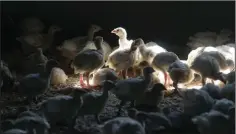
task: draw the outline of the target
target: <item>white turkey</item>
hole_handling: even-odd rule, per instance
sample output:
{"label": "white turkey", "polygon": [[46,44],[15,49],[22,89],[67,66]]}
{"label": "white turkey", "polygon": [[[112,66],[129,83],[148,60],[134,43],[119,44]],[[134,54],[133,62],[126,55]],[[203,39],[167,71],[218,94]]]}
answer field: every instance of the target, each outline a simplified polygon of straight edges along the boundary
{"label": "white turkey", "polygon": [[118,43],[119,41],[119,48],[122,49],[129,49],[130,48],[133,41],[134,40],[128,40],[127,37],[127,33],[125,29],[121,27],[118,27],[114,29],[110,32],[116,34],[119,38]]}
{"label": "white turkey", "polygon": [[163,48],[154,42],[149,42],[145,44],[143,40],[140,38],[137,39],[133,41],[135,42],[132,43],[136,44],[137,47],[138,45],[138,50],[136,51],[136,55],[135,59],[136,57],[135,66],[141,65],[139,64],[144,61],[145,61],[149,63],[150,65],[152,61],[156,54],[163,52],[167,52],[167,50]]}
{"label": "white turkey", "polygon": [[125,78],[126,78],[128,71],[129,68],[132,67],[133,67],[135,60],[135,53],[137,49],[137,48],[136,44],[132,43],[130,48],[121,49],[117,49],[115,50],[109,55],[108,60],[107,60],[105,65],[109,67],[110,68],[114,69],[116,72],[120,72],[122,75],[122,71],[126,71],[125,76],[122,77]]}

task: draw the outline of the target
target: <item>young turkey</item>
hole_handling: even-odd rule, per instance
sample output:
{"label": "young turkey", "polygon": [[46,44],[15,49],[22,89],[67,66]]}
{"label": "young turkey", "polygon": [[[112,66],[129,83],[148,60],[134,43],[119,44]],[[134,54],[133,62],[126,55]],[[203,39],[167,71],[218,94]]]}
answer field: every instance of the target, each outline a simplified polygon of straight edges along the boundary
{"label": "young turkey", "polygon": [[121,102],[118,108],[119,109],[118,114],[119,115],[121,111],[122,106],[128,101],[132,101],[132,105],[134,105],[134,101],[140,99],[143,95],[144,93],[148,88],[151,82],[152,77],[152,73],[154,72],[153,68],[149,67],[147,67],[143,69],[144,78],[132,78],[121,80],[120,80],[115,84],[115,88],[114,88],[110,91],[113,92],[116,96],[117,98],[121,100]]}
{"label": "young turkey", "polygon": [[222,113],[230,116],[231,113],[230,112],[235,109],[235,105],[233,101],[223,98],[224,99],[217,100],[213,106],[212,109],[218,111]]}
{"label": "young turkey", "polygon": [[145,44],[143,40],[140,38],[137,39],[133,41],[135,42],[133,42],[137,47],[138,45],[138,51],[136,51],[136,59],[135,64],[136,66],[140,65],[140,63],[144,61],[148,62],[148,64],[152,64],[151,63],[156,54],[163,52],[167,52],[167,50],[163,48],[154,42],[149,42]]}
{"label": "young turkey", "polygon": [[102,125],[99,127],[102,129],[102,133],[105,134],[146,134],[145,131],[144,127],[137,121],[128,117],[117,117],[113,119],[107,121]]}
{"label": "young turkey", "polygon": [[[220,67],[219,63],[214,57],[207,55],[200,55],[198,56],[194,59],[192,63],[189,63],[190,68],[194,70],[194,72],[200,75],[201,75],[202,79],[202,84],[205,85],[206,78],[209,78],[215,80],[219,80],[225,83],[226,83],[226,81],[223,74],[220,71]],[[203,65],[205,66],[202,66]]]}
{"label": "young turkey", "polygon": [[200,133],[201,134],[228,134],[232,133],[232,126],[230,121],[230,117],[220,112],[213,110],[212,111],[204,113],[200,115],[193,118],[192,121],[193,123],[197,125],[198,129],[198,130]]}
{"label": "young turkey", "polygon": [[214,99],[221,99],[220,90],[221,89],[217,86],[211,83],[208,83],[204,85],[200,90],[202,90],[206,92]]}
{"label": "young turkey", "polygon": [[[143,96],[139,99],[138,98],[135,102],[135,106],[137,109],[138,110],[146,111],[147,109],[147,112],[155,112],[158,110],[151,111],[153,110],[149,110],[153,108],[154,109],[159,109],[156,107],[158,107],[160,102],[164,99],[164,91],[167,89],[160,83],[155,84],[152,88],[152,89],[149,90],[144,92]],[[143,107],[150,107],[146,109],[143,109],[141,108]],[[140,108],[142,109],[140,109],[138,108]]]}
{"label": "young turkey", "polygon": [[108,59],[105,64],[107,66],[110,68],[114,69],[116,72],[120,72],[122,75],[122,71],[126,71],[124,76],[123,77],[125,80],[125,76],[126,77],[128,73],[128,70],[131,66],[132,68],[135,61],[135,52],[137,49],[137,45],[132,43],[130,48],[121,49],[117,49],[112,52],[109,56]]}
{"label": "young turkey", "polygon": [[234,102],[235,100],[235,81],[234,83],[228,84],[226,84],[222,89],[221,87],[220,93],[221,97],[225,98]]}
{"label": "young turkey", "polygon": [[100,69],[96,72],[94,74],[92,80],[93,86],[94,86],[96,87],[101,86],[102,82],[106,80],[109,80],[115,83],[119,80],[119,78],[115,71],[109,68],[102,68]]}
{"label": "young turkey", "polygon": [[235,71],[236,70],[232,71],[226,75],[226,80],[227,80],[226,84],[231,84],[235,82]]}
{"label": "young turkey", "polygon": [[66,123],[70,125],[73,125],[74,123],[74,118],[76,118],[76,115],[78,111],[83,103],[83,101],[80,96],[85,93],[79,90],[74,90],[72,94],[72,96],[66,95],[59,95],[54,97],[50,97],[50,98],[44,101],[39,104],[40,106],[39,110],[37,112],[46,118],[52,126],[55,125],[57,124],[55,123]]}
{"label": "young turkey", "polygon": [[205,112],[209,112],[214,104],[215,102],[215,100],[206,92],[202,90],[192,89],[187,89],[189,90],[181,91],[180,93],[183,98],[183,109],[184,113],[191,116],[195,116]]}
{"label": "young turkey", "polygon": [[168,69],[168,73],[169,73],[171,80],[172,78],[174,89],[175,87],[175,92],[179,93],[177,92],[178,88],[178,85],[179,83],[184,84],[188,84],[193,81],[194,77],[194,72],[189,68],[187,64],[184,63],[179,60],[176,61],[171,64],[170,65]]}
{"label": "young turkey", "polygon": [[169,76],[167,71],[170,65],[176,61],[180,59],[178,57],[175,53],[171,52],[163,52],[156,54],[151,64],[149,65],[152,66],[155,71],[162,72],[164,75],[164,84],[166,87],[169,85],[171,78],[170,80],[170,76]]}
{"label": "young turkey", "polygon": [[[92,74],[102,67],[103,67],[104,63],[105,63],[104,58],[104,54],[102,50],[100,49],[101,50],[90,49],[86,49],[88,50],[84,50],[78,53],[72,63],[72,65],[71,65],[74,70],[75,75],[76,74],[80,74],[80,85],[83,87],[90,87],[89,80],[90,73],[91,74]],[[95,38],[95,43],[98,48],[101,48],[103,40],[103,38],[99,36]],[[86,73],[87,73],[87,86],[83,81],[83,74]]]}
{"label": "young turkey", "polygon": [[121,27],[119,27],[114,29],[110,32],[116,34],[119,38],[118,43],[119,41],[119,49],[130,49],[131,45],[133,41],[134,40],[128,40],[127,37],[127,33],[125,29]]}
{"label": "young turkey", "polygon": [[68,77],[65,73],[61,68],[54,67],[51,72],[50,77],[50,84],[54,86],[56,85],[65,84],[67,79],[68,79]]}
{"label": "young turkey", "polygon": [[164,128],[165,129],[170,129],[172,126],[171,122],[166,116],[161,113],[155,112],[157,113],[152,112],[148,113],[146,112],[138,111],[135,109],[130,109],[129,108],[128,113],[130,117],[135,119],[145,126],[145,129],[148,134],[150,134],[156,131],[158,131]]}
{"label": "young turkey", "polygon": [[114,86],[113,82],[109,81],[104,81],[103,85],[103,89],[102,93],[96,92],[98,91],[90,92],[89,92],[81,96],[82,100],[83,100],[83,104],[79,110],[78,113],[79,116],[90,115],[95,115],[95,117],[98,123],[100,123],[100,120],[99,115],[102,111],[104,108],[108,98],[108,91],[114,87]]}
{"label": "young turkey", "polygon": [[47,121],[47,120],[39,116],[23,116],[25,117],[18,118],[14,121],[12,122],[11,127],[12,128],[24,130],[28,131],[31,134],[38,133],[43,134],[47,134],[50,128],[50,124]]}

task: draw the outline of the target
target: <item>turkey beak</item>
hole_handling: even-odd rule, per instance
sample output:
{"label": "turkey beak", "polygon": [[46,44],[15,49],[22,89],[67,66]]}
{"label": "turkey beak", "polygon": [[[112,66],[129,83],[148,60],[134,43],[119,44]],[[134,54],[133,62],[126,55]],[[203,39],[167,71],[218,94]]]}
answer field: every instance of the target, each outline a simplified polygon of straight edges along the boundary
{"label": "turkey beak", "polygon": [[111,33],[116,33],[116,30],[112,30]]}

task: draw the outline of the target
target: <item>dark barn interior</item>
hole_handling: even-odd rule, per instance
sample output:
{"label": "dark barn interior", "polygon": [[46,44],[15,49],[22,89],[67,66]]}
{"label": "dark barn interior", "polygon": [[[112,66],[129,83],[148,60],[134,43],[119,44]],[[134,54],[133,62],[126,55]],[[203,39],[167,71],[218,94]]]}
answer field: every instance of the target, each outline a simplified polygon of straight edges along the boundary
{"label": "dark barn interior", "polygon": [[[127,29],[129,39],[130,38],[136,38],[141,37],[146,41],[152,41],[161,42],[160,45],[165,46],[166,43],[169,47],[180,46],[185,46],[189,36],[190,36],[197,32],[212,31],[217,32],[224,28],[234,31],[235,20],[234,19],[235,12],[234,3],[229,1],[227,2],[179,2],[147,2],[143,1],[135,2],[92,2],[76,2],[71,1],[69,2],[62,1],[58,2],[2,2],[2,13],[11,16],[16,25],[23,17],[36,16],[43,19],[48,24],[57,24],[63,28],[63,36],[57,40],[57,45],[61,41],[65,39],[85,34],[89,24],[98,24],[104,29],[100,34],[104,36],[107,41],[113,46],[117,45],[117,38],[109,32],[115,27],[121,26]],[[16,37],[17,34],[11,30],[7,29],[8,22],[5,22],[5,18],[2,18],[3,28],[2,36],[7,36],[7,35]]]}
{"label": "dark barn interior", "polygon": [[[93,24],[100,26],[103,29],[94,34],[102,37],[113,48],[119,46],[118,37],[110,32],[118,27],[122,27],[126,29],[128,38],[134,40],[141,37],[145,43],[152,41],[164,48],[169,52],[175,53],[177,57],[175,61],[186,60],[186,62],[191,50],[195,49],[185,45],[190,41],[189,37],[194,35],[199,32],[204,32],[208,31],[220,33],[223,28],[232,31],[230,38],[227,43],[221,45],[230,44],[235,46],[235,1],[135,1],[40,1],[1,1],[1,59],[0,122],[0,134],[4,131],[14,127],[14,123],[7,119],[16,120],[20,118],[20,113],[32,111],[39,115],[43,114],[42,119],[38,125],[37,121],[42,118],[36,115],[34,119],[29,118],[26,126],[27,132],[21,134],[119,134],[107,130],[107,133],[101,133],[100,127],[106,122],[117,117],[116,112],[118,111],[118,116],[127,116],[131,117],[132,109],[128,111],[128,106],[125,105],[126,109],[119,107],[120,112],[116,109],[127,101],[115,93],[104,89],[106,84],[111,87],[110,89],[129,90],[123,94],[131,90],[132,86],[127,85],[119,87],[118,82],[127,78],[134,79],[131,83],[138,86],[134,87],[138,89],[148,80],[151,81],[143,93],[144,99],[151,98],[158,98],[155,106],[141,103],[136,105],[138,99],[130,100],[131,104],[136,100],[135,107],[138,111],[133,118],[139,121],[140,130],[135,130],[139,133],[132,133],[134,130],[129,130],[135,123],[129,124],[123,128],[126,133],[122,133],[122,130],[115,126],[111,126],[121,134],[175,134],[179,133],[198,134],[223,134],[234,133],[235,129],[231,124],[235,122],[234,118],[235,106],[234,98],[235,88],[235,77],[230,84],[229,80],[230,73],[225,74],[221,73],[219,67],[213,67],[213,62],[220,66],[220,62],[213,60],[208,62],[214,70],[218,70],[211,78],[212,89],[203,88],[207,81],[203,74],[198,74],[191,69],[189,64],[181,63],[187,66],[187,75],[192,78],[191,82],[178,89],[188,89],[195,84],[200,87],[193,96],[187,98],[177,90],[179,80],[174,81],[170,73],[170,64],[168,70],[163,70],[163,76],[158,74],[157,76],[145,75],[145,69],[150,73],[157,72],[152,64],[147,61],[140,62],[136,73],[134,65],[120,70],[110,69],[115,80],[110,80],[110,76],[106,76],[104,85],[88,86],[83,87],[81,83],[81,72],[75,73],[76,67],[83,63],[76,65],[76,58],[81,50],[76,51],[76,55],[71,59],[63,55],[61,47],[65,40],[68,40],[78,36],[87,36],[89,27]],[[37,42],[28,45],[35,45],[34,52],[26,54],[23,49],[24,42],[17,40],[18,37],[23,37],[23,30],[19,28],[22,20],[31,17],[37,17],[44,23],[45,27],[42,33],[46,35],[48,30],[53,24],[58,26],[63,29],[56,33],[51,44],[50,48],[44,51],[43,46],[39,51]],[[222,118],[214,120],[212,124],[203,129],[199,117],[203,113],[208,116],[213,105],[219,110],[223,109],[228,112],[220,114]],[[187,112],[183,107],[185,98],[200,105],[189,108]],[[230,95],[214,97],[216,91],[219,95],[227,85],[230,89]],[[47,65],[52,61],[59,69],[53,73],[53,67],[47,75]],[[89,73],[98,74],[97,68],[87,73],[85,77],[89,82],[90,77]],[[215,102],[220,101],[228,106],[218,109]],[[82,57],[81,61],[85,60],[97,63],[92,58]],[[180,69],[178,78],[183,78],[186,74]],[[102,65],[99,69],[103,69],[108,66],[101,59]],[[54,76],[56,81],[65,81],[58,84],[52,84]],[[219,84],[213,88],[216,84],[214,80],[221,80],[222,85]],[[232,64],[226,60],[225,55],[224,60],[227,67]],[[22,117],[31,116],[32,113],[23,113]],[[95,118],[86,115],[90,109],[90,115],[96,115]],[[149,116],[148,113],[153,111],[158,114]],[[52,123],[53,117],[61,122]],[[216,50],[220,53],[224,51],[223,47]],[[101,94],[97,94],[97,89],[103,89]],[[54,98],[61,95],[65,95],[65,98]],[[152,93],[153,89],[158,89],[158,93]],[[170,95],[174,89],[178,94]],[[41,108],[41,102],[45,102],[45,107]],[[206,68],[208,66],[204,63],[199,65]],[[136,74],[143,75],[142,77],[134,77]],[[44,101],[53,98],[51,103]],[[142,84],[138,83],[139,79],[143,79]],[[132,95],[123,98],[129,99],[133,97]],[[73,97],[72,101],[67,103],[71,96]],[[234,78],[235,74],[233,66],[232,73]],[[42,130],[46,130],[50,133],[43,133]],[[149,125],[154,122],[159,125]],[[100,120],[96,117],[100,113]],[[154,118],[161,119],[155,122]],[[155,130],[148,129],[154,126]],[[32,130],[38,133],[31,132],[32,128],[37,128]],[[170,83],[166,86],[167,79]],[[134,74],[129,76],[132,70]],[[86,99],[86,95],[92,100]],[[83,101],[79,100],[84,96]],[[148,65],[154,69],[149,69]],[[169,91],[169,87],[174,88]],[[106,101],[98,104],[102,100]],[[217,111],[214,115],[218,116]],[[141,122],[142,118],[146,121]],[[140,114],[140,120],[137,118]],[[17,127],[21,129],[22,125]],[[208,132],[199,132],[199,130]],[[230,56],[234,53],[235,48]],[[106,99],[102,98],[107,95]],[[36,56],[40,53],[40,57]],[[139,70],[143,69],[143,73]],[[33,123],[29,122],[33,119]],[[78,94],[79,99],[76,98]]]}

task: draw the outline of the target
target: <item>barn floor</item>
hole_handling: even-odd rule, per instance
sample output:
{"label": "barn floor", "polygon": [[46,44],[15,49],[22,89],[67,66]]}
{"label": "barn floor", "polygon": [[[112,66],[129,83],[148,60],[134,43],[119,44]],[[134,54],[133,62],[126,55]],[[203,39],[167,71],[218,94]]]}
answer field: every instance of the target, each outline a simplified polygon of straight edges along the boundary
{"label": "barn floor", "polygon": [[[66,94],[70,93],[66,91],[65,92],[57,90],[63,87],[67,87],[62,85],[60,87],[53,87],[46,93],[38,97],[38,98],[37,102],[32,103],[28,105],[27,106],[24,102],[24,97],[23,97],[16,93],[3,93],[0,99],[0,103],[1,121],[3,121],[6,119],[15,119],[19,113],[21,107],[27,107],[32,110],[37,108],[37,103],[42,102],[40,101],[45,100],[49,97],[55,96],[56,95],[60,93]],[[96,127],[97,123],[93,116],[86,116],[85,118],[81,117],[78,117],[76,127],[75,127],[78,132],[85,134],[91,134],[95,131],[97,130]],[[114,94],[110,93],[108,101],[104,110],[101,114],[100,117],[102,122],[103,122],[112,118],[116,117],[116,113],[118,110],[115,105],[118,105],[120,101],[116,98]],[[171,97],[165,97],[165,99],[161,102],[160,107],[160,108],[167,107],[171,107],[171,110],[176,111],[181,111],[182,107],[181,102],[182,99],[178,96],[173,96]],[[53,134],[66,134],[67,132],[67,127],[65,126],[56,126],[58,127],[52,129]],[[75,84],[77,80],[75,79],[77,78],[70,78],[70,80],[66,83],[70,86]],[[127,113],[125,112],[125,108],[129,107],[128,103],[123,109],[122,116],[127,116]]]}

